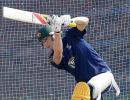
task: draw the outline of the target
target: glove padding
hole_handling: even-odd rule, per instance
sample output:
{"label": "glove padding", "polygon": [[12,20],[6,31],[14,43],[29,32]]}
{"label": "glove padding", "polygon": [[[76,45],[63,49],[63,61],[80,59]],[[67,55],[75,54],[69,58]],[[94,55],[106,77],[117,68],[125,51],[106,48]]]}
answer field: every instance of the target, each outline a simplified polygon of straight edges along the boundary
{"label": "glove padding", "polygon": [[69,15],[61,15],[60,17],[62,21],[62,25],[65,27],[67,27],[71,22],[71,16]]}
{"label": "glove padding", "polygon": [[53,15],[52,18],[52,28],[54,32],[60,32],[61,30],[62,23],[62,19],[56,15]]}

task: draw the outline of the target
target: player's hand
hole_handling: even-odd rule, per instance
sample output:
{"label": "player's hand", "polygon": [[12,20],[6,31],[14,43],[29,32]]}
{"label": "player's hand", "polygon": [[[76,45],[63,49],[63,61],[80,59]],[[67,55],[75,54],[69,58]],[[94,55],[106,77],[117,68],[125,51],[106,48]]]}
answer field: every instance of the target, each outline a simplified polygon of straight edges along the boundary
{"label": "player's hand", "polygon": [[56,15],[53,15],[52,18],[52,29],[55,31],[53,32],[60,33],[62,24],[62,19]]}
{"label": "player's hand", "polygon": [[66,27],[70,24],[71,20],[71,16],[69,15],[61,15],[60,17],[62,20],[62,24],[65,28]]}

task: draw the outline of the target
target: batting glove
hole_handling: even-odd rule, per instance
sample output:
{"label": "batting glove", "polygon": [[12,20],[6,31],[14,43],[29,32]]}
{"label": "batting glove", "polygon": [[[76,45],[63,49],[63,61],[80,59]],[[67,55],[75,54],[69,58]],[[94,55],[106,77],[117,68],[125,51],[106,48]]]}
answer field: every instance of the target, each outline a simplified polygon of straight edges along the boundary
{"label": "batting glove", "polygon": [[71,21],[71,16],[69,15],[61,15],[60,17],[62,20],[62,25],[65,27],[67,27]]}
{"label": "batting glove", "polygon": [[62,19],[56,15],[53,15],[52,18],[52,30],[53,28],[54,32],[59,33],[61,30],[62,23]]}

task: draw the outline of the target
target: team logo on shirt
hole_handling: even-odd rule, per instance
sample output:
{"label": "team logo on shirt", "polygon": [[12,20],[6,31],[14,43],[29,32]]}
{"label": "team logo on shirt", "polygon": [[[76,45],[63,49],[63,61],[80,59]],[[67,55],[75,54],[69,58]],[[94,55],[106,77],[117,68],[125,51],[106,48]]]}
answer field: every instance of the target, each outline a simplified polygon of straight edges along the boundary
{"label": "team logo on shirt", "polygon": [[67,48],[70,50],[71,49],[71,45],[67,44],[66,47]]}
{"label": "team logo on shirt", "polygon": [[75,57],[71,57],[68,62],[68,64],[71,68],[75,68]]}

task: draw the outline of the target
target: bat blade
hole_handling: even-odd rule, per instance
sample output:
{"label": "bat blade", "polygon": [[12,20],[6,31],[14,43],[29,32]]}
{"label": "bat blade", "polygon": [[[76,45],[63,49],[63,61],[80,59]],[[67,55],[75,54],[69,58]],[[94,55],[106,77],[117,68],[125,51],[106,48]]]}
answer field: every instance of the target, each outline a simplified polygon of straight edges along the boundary
{"label": "bat blade", "polygon": [[6,18],[15,20],[23,22],[31,23],[43,25],[47,24],[47,18],[50,16],[48,15],[42,14],[33,12],[25,11],[17,9],[7,7],[3,7],[3,17]]}
{"label": "bat blade", "polygon": [[[42,14],[34,12],[26,11],[18,9],[11,8],[7,7],[3,7],[3,17],[6,18],[15,20],[28,23],[38,24],[42,25],[51,24],[52,22],[52,17],[50,15]],[[72,27],[76,27],[76,24],[75,23],[71,23],[67,26]]]}

